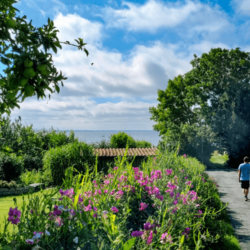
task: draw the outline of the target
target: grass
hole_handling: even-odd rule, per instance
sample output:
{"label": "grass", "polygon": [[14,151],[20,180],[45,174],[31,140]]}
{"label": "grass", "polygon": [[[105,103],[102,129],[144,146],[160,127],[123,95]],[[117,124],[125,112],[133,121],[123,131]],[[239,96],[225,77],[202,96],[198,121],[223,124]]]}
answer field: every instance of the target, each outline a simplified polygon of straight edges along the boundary
{"label": "grass", "polygon": [[226,168],[225,164],[228,159],[228,155],[226,154],[223,155],[219,154],[216,150],[212,155],[210,159],[210,165],[209,163],[208,168],[216,169],[214,168],[221,169]]}
{"label": "grass", "polygon": [[[4,219],[5,217],[8,218],[8,214],[9,210],[10,207],[14,208],[15,207],[13,199],[16,198],[17,204],[19,208],[21,207],[23,202],[23,197],[25,202],[29,200],[29,195],[27,194],[23,194],[25,195],[17,195],[2,197],[0,197],[0,232],[4,231],[3,230],[4,223]],[[39,191],[33,195],[40,196],[42,195],[42,192],[47,192],[47,190],[43,191]],[[13,230],[13,226],[10,224],[8,227],[8,231],[10,232]]]}

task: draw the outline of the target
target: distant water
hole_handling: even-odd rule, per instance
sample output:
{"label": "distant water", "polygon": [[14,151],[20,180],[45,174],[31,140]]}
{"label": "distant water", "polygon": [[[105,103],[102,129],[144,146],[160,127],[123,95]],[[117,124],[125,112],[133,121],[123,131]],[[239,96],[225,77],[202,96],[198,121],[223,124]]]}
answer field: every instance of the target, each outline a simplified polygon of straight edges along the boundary
{"label": "distant water", "polygon": [[[75,136],[81,141],[88,143],[95,143],[103,141],[101,140],[109,141],[112,134],[116,134],[120,131],[107,131],[95,130],[97,131],[91,130],[74,130]],[[127,130],[122,131],[124,132],[131,136],[136,140],[144,140],[150,142],[156,147],[160,139],[159,134],[158,132],[154,131],[141,130],[137,131],[131,130]],[[67,136],[70,132],[71,131],[66,131]]]}

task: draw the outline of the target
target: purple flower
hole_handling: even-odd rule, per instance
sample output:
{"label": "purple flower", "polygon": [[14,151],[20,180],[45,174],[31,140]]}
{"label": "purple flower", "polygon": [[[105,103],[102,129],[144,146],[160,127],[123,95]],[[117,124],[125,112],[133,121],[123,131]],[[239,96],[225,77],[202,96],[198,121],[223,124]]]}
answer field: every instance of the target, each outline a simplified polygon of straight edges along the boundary
{"label": "purple flower", "polygon": [[144,224],[144,229],[147,231],[152,230],[155,226],[155,225],[148,222]]}
{"label": "purple flower", "polygon": [[119,210],[115,207],[111,207],[111,210],[113,213],[117,213]]}
{"label": "purple flower", "polygon": [[141,237],[143,234],[143,232],[141,231],[133,231],[131,234],[132,237]]}
{"label": "purple flower", "polygon": [[144,210],[149,206],[145,203],[140,203],[141,208],[140,206],[139,210]]}
{"label": "purple flower", "polygon": [[185,184],[190,186],[191,185],[191,181],[187,181],[186,183],[185,181]]}
{"label": "purple flower", "polygon": [[15,209],[11,209],[13,208],[11,207],[8,214],[9,215],[8,222],[9,220],[12,224],[17,225],[18,222],[20,222],[20,219],[19,219],[21,215],[21,211],[17,210],[17,206]]}
{"label": "purple flower", "polygon": [[94,216],[92,217],[97,218],[97,213],[96,213],[92,215]]}
{"label": "purple flower", "polygon": [[62,211],[58,209],[58,206],[56,205],[55,204],[53,214],[54,216],[58,216],[61,215]]}
{"label": "purple flower", "polygon": [[173,203],[173,205],[177,205],[178,203],[178,199],[176,199]]}
{"label": "purple flower", "polygon": [[95,207],[93,207],[93,210],[95,211],[99,210]]}
{"label": "purple flower", "polygon": [[166,175],[172,175],[173,170],[171,169],[166,169],[165,172],[166,170]]}
{"label": "purple flower", "polygon": [[93,210],[92,209],[92,208],[90,204],[86,206],[84,206],[84,210],[85,212]]}
{"label": "purple flower", "polygon": [[187,240],[189,236],[188,236],[190,232],[190,228],[185,228],[184,232],[182,232],[182,235],[186,235]]}

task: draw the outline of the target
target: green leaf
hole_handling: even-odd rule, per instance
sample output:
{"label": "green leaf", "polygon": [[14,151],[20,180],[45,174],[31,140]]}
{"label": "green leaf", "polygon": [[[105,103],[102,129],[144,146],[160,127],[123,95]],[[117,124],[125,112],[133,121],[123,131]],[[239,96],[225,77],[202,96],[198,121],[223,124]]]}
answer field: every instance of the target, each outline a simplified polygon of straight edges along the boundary
{"label": "green leaf", "polygon": [[84,51],[88,57],[89,53],[88,50],[85,48],[84,47]]}
{"label": "green leaf", "polygon": [[134,238],[132,238],[123,244],[123,250],[130,250],[134,245],[136,240],[135,236]]}
{"label": "green leaf", "polygon": [[91,249],[94,250],[98,250],[97,246],[93,243],[91,241]]}

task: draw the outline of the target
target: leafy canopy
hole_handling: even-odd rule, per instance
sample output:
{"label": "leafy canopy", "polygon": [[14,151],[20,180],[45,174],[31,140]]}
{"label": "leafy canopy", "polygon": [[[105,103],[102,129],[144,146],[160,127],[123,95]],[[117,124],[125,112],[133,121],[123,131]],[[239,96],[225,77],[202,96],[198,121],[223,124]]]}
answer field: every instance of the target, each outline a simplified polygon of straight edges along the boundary
{"label": "leafy canopy", "polygon": [[205,125],[210,127],[211,131],[205,135],[208,141],[212,134],[213,141],[210,143],[215,145],[221,149],[226,151],[235,159],[242,156],[250,151],[249,141],[250,137],[250,104],[249,100],[250,94],[250,53],[242,51],[238,48],[230,50],[217,48],[203,54],[200,58],[195,55],[191,63],[193,68],[183,76],[176,76],[173,80],[169,80],[167,88],[158,92],[158,98],[159,104],[155,107],[150,107],[151,117],[156,123],[154,129],[160,132],[161,135],[174,135],[180,140],[184,135],[181,129],[183,125],[190,126],[201,127],[201,122],[204,118]]}
{"label": "leafy canopy", "polygon": [[46,98],[46,91],[50,92],[49,97],[51,93],[60,92],[60,83],[63,87],[63,80],[68,79],[59,72],[58,72],[53,63],[51,50],[56,54],[58,49],[62,49],[61,43],[76,46],[79,50],[83,50],[88,57],[88,52],[84,46],[86,45],[81,38],[75,40],[77,44],[72,44],[68,41],[62,42],[58,40],[57,33],[59,32],[55,27],[53,21],[49,19],[47,23],[41,27],[34,27],[31,20],[29,23],[26,16],[17,16],[18,9],[12,6],[19,1],[13,0],[0,0],[0,62],[5,68],[2,76],[0,73],[0,114],[5,113],[10,114],[12,109],[16,107],[20,108],[19,103],[23,101],[28,97],[36,95],[38,99]]}

